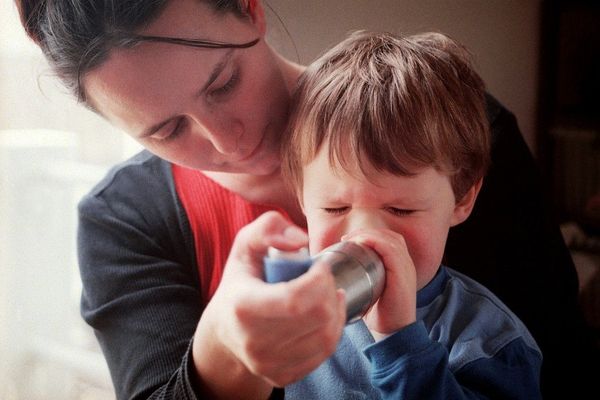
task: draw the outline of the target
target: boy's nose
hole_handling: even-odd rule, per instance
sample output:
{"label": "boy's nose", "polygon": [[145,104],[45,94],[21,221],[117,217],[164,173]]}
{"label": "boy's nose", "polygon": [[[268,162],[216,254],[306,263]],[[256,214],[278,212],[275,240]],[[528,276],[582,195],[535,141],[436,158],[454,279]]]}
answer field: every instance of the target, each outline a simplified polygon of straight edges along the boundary
{"label": "boy's nose", "polygon": [[348,219],[345,233],[349,233],[354,231],[358,229],[379,229],[387,227],[386,223],[377,210],[365,209],[367,210],[352,210],[351,214]]}

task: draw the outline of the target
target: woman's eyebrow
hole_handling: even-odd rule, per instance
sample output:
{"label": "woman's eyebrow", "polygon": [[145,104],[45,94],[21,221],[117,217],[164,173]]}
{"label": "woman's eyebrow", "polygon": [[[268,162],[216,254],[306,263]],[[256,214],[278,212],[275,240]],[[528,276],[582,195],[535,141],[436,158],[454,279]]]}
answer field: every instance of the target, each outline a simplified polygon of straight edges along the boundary
{"label": "woman's eyebrow", "polygon": [[[232,55],[234,49],[228,49],[219,62],[214,67],[206,82],[199,91],[195,94],[195,98],[200,97],[210,86],[218,77],[222,72],[227,65]],[[140,139],[151,136],[162,129],[166,125],[173,120],[177,118],[177,116],[171,116],[164,120],[151,126],[143,131],[137,138]]]}

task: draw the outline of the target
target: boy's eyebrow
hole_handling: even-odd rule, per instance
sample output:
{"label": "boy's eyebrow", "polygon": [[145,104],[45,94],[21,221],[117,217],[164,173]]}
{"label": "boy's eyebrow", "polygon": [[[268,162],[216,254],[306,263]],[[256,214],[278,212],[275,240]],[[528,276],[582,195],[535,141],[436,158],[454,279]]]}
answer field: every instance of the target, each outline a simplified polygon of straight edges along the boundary
{"label": "boy's eyebrow", "polygon": [[[195,94],[195,98],[200,97],[210,86],[218,77],[222,72],[231,58],[234,49],[228,49],[219,62],[215,66],[212,71],[207,80],[200,90]],[[162,129],[166,125],[173,120],[177,118],[177,116],[171,116],[160,122],[155,124],[148,128],[143,131],[137,138],[140,139],[151,136]]]}

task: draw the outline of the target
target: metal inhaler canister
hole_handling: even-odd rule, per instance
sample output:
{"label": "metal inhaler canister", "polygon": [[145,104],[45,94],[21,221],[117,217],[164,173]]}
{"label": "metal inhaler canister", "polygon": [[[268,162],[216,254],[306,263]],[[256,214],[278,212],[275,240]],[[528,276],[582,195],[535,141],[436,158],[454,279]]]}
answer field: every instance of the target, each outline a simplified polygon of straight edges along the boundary
{"label": "metal inhaler canister", "polygon": [[346,308],[347,322],[353,322],[361,318],[378,299],[383,291],[385,280],[385,269],[378,255],[370,248],[351,242],[339,242],[325,249],[315,257],[314,261],[323,262],[331,266],[331,270],[336,282],[336,287],[344,289],[346,294]]}
{"label": "metal inhaler canister", "polygon": [[265,259],[265,278],[267,282],[278,282],[291,280],[306,272],[316,261],[329,264],[336,283],[336,287],[344,289],[346,296],[346,307],[347,323],[354,322],[361,318],[378,299],[383,291],[385,280],[385,270],[379,256],[370,248],[351,242],[339,242],[325,249],[311,259],[306,249],[296,252],[284,252],[270,247],[268,255]]}

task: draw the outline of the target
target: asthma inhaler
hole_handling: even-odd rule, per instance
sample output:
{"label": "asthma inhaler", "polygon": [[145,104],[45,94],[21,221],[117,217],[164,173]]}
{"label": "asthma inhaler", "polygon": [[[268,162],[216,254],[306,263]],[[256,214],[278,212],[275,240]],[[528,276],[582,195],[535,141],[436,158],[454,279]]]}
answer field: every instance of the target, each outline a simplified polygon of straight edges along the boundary
{"label": "asthma inhaler", "polygon": [[325,249],[315,256],[311,258],[306,248],[293,252],[285,252],[272,247],[268,249],[268,254],[264,261],[265,281],[272,283],[286,281],[293,279],[303,274],[317,261],[328,264],[335,279],[336,287],[345,290],[347,324],[359,320],[378,299],[383,290],[385,281],[385,271],[379,256],[370,248],[351,242],[339,242]]}

